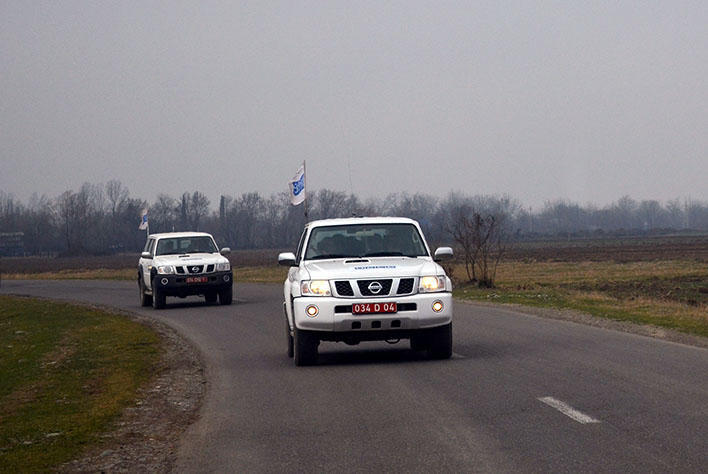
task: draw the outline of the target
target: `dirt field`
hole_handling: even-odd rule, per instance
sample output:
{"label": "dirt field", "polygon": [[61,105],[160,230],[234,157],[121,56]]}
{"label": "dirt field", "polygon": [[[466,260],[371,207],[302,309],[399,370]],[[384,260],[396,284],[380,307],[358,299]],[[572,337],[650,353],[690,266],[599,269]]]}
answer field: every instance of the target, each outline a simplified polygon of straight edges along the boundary
{"label": "dirt field", "polygon": [[612,239],[535,241],[537,242],[524,242],[513,244],[508,252],[505,260],[516,261],[548,261],[571,262],[590,261],[597,262],[606,261],[620,263],[662,260],[694,260],[708,263],[708,235],[690,236],[668,236]]}

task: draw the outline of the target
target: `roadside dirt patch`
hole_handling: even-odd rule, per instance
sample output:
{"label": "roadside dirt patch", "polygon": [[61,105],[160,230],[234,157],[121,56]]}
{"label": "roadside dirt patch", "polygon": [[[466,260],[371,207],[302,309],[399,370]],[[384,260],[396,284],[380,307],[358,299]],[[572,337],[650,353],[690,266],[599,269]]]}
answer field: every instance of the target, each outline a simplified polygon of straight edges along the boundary
{"label": "roadside dirt patch", "polygon": [[136,404],[125,409],[121,417],[115,422],[111,431],[103,435],[101,445],[87,452],[80,458],[59,467],[59,472],[169,472],[174,464],[179,440],[183,432],[196,418],[206,390],[206,380],[203,363],[197,349],[174,330],[154,320],[124,312],[129,317],[152,328],[162,339],[164,351],[155,376],[151,382],[141,389]]}

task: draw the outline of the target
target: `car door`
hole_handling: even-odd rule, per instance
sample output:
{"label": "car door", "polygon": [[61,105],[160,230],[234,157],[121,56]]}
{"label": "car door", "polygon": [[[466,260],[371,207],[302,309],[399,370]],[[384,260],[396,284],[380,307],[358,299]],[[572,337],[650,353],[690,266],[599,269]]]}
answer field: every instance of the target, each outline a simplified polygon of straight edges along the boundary
{"label": "car door", "polygon": [[156,239],[149,239],[148,243],[146,244],[145,251],[150,253],[151,257],[149,258],[141,259],[141,266],[143,281],[146,287],[151,290],[151,286],[152,282],[151,280],[152,258],[154,256],[154,252]]}

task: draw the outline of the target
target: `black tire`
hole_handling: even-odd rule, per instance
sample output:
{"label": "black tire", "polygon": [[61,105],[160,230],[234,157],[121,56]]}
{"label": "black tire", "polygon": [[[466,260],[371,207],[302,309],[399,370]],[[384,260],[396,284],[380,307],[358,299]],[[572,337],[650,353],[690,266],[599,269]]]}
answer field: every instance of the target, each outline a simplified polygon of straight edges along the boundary
{"label": "black tire", "polygon": [[312,365],[317,362],[318,354],[318,347],[319,341],[316,335],[309,331],[300,330],[296,328],[294,330],[294,362],[296,366],[303,366]]}
{"label": "black tire", "polygon": [[433,359],[449,359],[452,355],[452,323],[430,330],[428,350],[428,355]]}
{"label": "black tire", "polygon": [[209,292],[204,295],[206,303],[209,304],[215,304],[217,301],[217,293],[215,292]]}
{"label": "black tire", "polygon": [[293,336],[291,335],[289,323],[286,316],[285,322],[287,346],[287,354],[289,358],[293,358],[294,356],[294,343]]}
{"label": "black tire", "polygon": [[411,336],[410,341],[410,345],[412,350],[417,351],[422,351],[427,349],[426,339],[424,334],[419,334]]}
{"label": "black tire", "polygon": [[147,307],[152,305],[153,299],[152,295],[147,295],[145,292],[146,289],[143,280],[139,276],[138,281],[140,300],[140,305],[143,307]]}
{"label": "black tire", "polygon": [[152,284],[152,290],[153,294],[152,296],[153,302],[152,300],[152,305],[155,310],[163,309],[166,304],[166,297],[165,293],[160,290],[157,285],[157,279],[153,279]]}
{"label": "black tire", "polygon": [[218,295],[220,305],[230,305],[232,304],[233,296],[233,289],[234,288],[230,287],[228,289],[220,291],[219,291]]}

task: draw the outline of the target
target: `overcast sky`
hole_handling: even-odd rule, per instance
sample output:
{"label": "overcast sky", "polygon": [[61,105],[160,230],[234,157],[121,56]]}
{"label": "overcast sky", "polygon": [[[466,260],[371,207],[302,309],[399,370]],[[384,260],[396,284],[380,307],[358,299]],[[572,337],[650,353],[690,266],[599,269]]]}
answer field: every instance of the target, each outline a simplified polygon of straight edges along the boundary
{"label": "overcast sky", "polygon": [[302,161],[307,160],[308,184],[374,197],[401,191],[446,195],[450,191],[511,195],[530,207],[557,198],[604,205],[627,193],[636,199],[708,198],[708,2],[526,1],[508,2],[380,1],[186,2],[0,1],[0,189],[25,201],[34,191],[52,197],[84,183],[121,179],[134,196],[152,200],[159,193],[205,192],[215,205],[220,194],[237,195],[247,191],[282,192]]}

